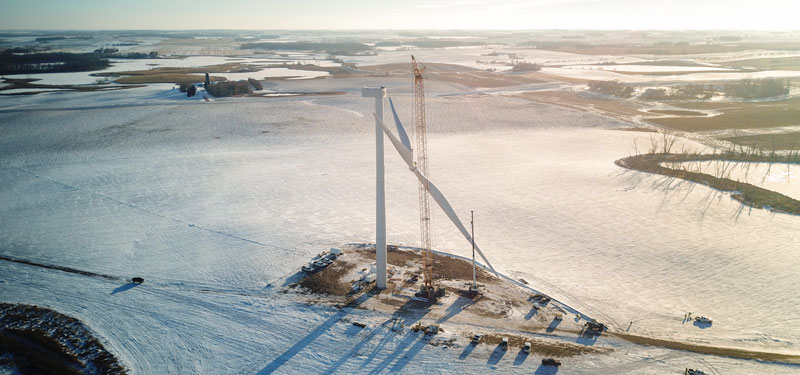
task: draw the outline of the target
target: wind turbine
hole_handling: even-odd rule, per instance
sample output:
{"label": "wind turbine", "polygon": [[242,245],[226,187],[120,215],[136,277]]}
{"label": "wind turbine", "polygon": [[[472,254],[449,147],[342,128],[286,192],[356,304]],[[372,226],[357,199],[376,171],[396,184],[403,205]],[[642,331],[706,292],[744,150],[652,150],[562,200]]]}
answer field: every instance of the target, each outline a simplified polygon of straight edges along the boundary
{"label": "wind turbine", "polygon": [[472,237],[469,232],[461,221],[444,195],[430,180],[419,171],[413,159],[413,155],[407,135],[392,102],[391,97],[389,100],[396,126],[400,139],[394,135],[384,123],[382,117],[382,109],[379,117],[377,113],[373,113],[376,120],[376,124],[385,132],[393,146],[412,172],[425,187],[430,195],[450,220],[467,240],[469,242],[474,244],[475,251],[479,254],[491,271],[499,278],[499,275],[485,256]]}
{"label": "wind turbine", "polygon": [[375,98],[375,111],[373,114],[376,120],[375,130],[376,148],[376,285],[378,289],[385,289],[387,286],[387,258],[386,235],[385,195],[384,174],[384,130],[381,125],[383,122],[383,103],[386,96],[386,88],[382,86],[380,87],[366,87],[362,88],[362,97],[371,97]]}

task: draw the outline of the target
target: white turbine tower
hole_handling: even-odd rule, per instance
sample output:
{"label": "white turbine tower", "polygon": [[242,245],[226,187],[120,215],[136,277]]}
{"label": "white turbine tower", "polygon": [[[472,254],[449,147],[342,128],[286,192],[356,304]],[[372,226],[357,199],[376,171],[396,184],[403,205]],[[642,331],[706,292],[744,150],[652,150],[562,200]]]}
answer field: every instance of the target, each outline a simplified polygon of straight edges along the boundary
{"label": "white turbine tower", "polygon": [[385,192],[384,181],[384,146],[383,111],[384,98],[386,97],[386,88],[382,86],[380,87],[366,87],[362,88],[362,97],[371,97],[375,98],[375,111],[374,115],[376,119],[375,128],[376,152],[376,287],[384,290],[387,286],[387,259],[386,236]]}

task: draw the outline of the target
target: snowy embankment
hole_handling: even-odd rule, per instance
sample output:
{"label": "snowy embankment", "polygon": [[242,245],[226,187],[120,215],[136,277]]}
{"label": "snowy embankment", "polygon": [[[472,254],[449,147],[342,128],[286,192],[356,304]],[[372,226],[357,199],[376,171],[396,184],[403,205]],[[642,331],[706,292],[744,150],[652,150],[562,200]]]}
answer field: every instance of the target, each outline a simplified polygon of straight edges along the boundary
{"label": "snowy embankment", "polygon": [[3,354],[11,356],[6,360],[21,373],[35,373],[41,371],[63,371],[68,374],[74,371],[84,374],[99,374],[120,375],[128,373],[85,325],[78,320],[53,311],[35,306],[0,303],[0,335],[4,344]]}
{"label": "snowy embankment", "polygon": [[[118,277],[144,276],[146,284],[114,292],[127,283],[0,261],[0,301],[36,304],[79,318],[107,341],[106,347],[136,373],[254,373],[275,368],[277,373],[361,372],[390,373],[453,372],[474,373],[496,368],[511,373],[529,373],[538,369],[537,361],[495,356],[490,348],[444,350],[407,331],[392,331],[385,315],[365,310],[309,306],[265,286],[299,268],[321,249],[374,240],[374,149],[370,102],[355,94],[330,98],[236,99],[208,103],[160,99],[152,88],[109,93],[56,93],[4,101],[0,110],[0,254]],[[647,134],[604,130],[626,125],[605,117],[501,97],[441,99],[435,93],[453,91],[453,86],[433,84],[429,102],[431,175],[462,217],[475,210],[477,240],[496,268],[513,279],[525,278],[531,286],[609,325],[638,335],[796,353],[800,335],[796,327],[798,298],[795,247],[800,218],[759,211],[741,212],[738,203],[701,186],[621,169],[612,162],[632,151],[632,139],[647,143]],[[578,359],[558,372],[666,372],[706,363],[724,373],[793,373],[797,368],[611,342],[616,354]],[[417,187],[412,175],[394,154],[386,154],[389,243],[416,245],[418,236]],[[443,217],[434,217],[434,246],[458,255],[469,256],[469,246]],[[702,329],[680,321],[687,311],[714,317],[714,327]],[[400,115],[411,113],[410,96],[395,94]],[[387,81],[392,93],[408,93],[408,81]],[[348,319],[370,321],[369,329],[353,332]],[[329,80],[313,83],[331,89],[343,81]]]}

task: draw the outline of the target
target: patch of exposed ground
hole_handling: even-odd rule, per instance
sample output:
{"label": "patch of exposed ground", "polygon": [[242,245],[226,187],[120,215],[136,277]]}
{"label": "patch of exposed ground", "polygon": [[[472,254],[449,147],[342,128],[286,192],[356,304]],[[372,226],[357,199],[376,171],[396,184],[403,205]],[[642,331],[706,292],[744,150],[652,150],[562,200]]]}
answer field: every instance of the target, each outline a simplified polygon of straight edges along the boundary
{"label": "patch of exposed ground", "polygon": [[671,349],[682,350],[705,354],[738,358],[751,359],[763,361],[770,361],[784,363],[791,363],[800,364],[800,356],[796,355],[768,352],[763,352],[737,348],[718,347],[659,339],[618,333],[613,333],[613,335],[627,341],[641,345],[662,347]]}
{"label": "patch of exposed ground", "polygon": [[503,338],[508,338],[509,348],[522,348],[525,342],[531,342],[531,354],[536,354],[544,356],[566,358],[587,354],[595,354],[610,353],[612,349],[603,347],[587,346],[564,342],[537,339],[529,336],[514,334],[493,333],[484,335],[481,339],[479,343],[494,346],[499,345]]}

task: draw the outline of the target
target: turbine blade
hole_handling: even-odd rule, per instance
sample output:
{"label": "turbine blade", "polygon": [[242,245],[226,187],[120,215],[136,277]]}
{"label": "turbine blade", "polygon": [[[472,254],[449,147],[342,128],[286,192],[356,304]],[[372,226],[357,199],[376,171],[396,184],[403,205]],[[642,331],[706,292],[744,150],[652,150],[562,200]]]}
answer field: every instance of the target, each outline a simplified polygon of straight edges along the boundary
{"label": "turbine blade", "polygon": [[[394,147],[408,166],[427,189],[429,193],[448,217],[450,220],[468,241],[472,243],[472,238],[466,228],[460,220],[442,192],[419,171],[413,161],[413,154],[388,128],[382,120],[373,112],[373,117],[375,118],[378,125],[382,127],[385,133]],[[480,249],[476,243],[475,249],[493,273],[499,278],[499,275]]]}
{"label": "turbine blade", "polygon": [[403,145],[401,141],[392,133],[381,119],[380,120],[374,112],[373,115],[378,123],[383,129],[385,133],[394,147],[398,152],[409,168],[413,168],[413,156],[411,151]]}
{"label": "turbine blade", "polygon": [[[447,200],[440,190],[417,169],[413,167],[413,171],[417,177],[426,187],[431,196],[445,213],[451,221],[468,241],[472,242],[472,238],[466,228],[460,220]],[[475,249],[493,273],[499,278],[499,274],[495,270],[491,264],[476,244]]]}
{"label": "turbine blade", "polygon": [[401,140],[403,145],[410,150],[412,149],[408,136],[401,122],[393,104],[392,98],[389,96],[390,107],[392,111],[398,134],[399,139]]}

